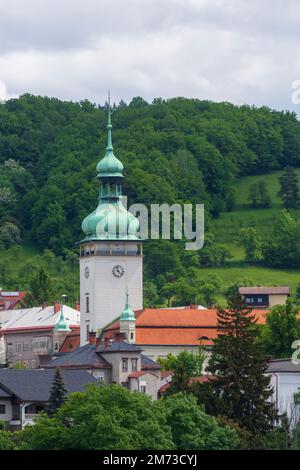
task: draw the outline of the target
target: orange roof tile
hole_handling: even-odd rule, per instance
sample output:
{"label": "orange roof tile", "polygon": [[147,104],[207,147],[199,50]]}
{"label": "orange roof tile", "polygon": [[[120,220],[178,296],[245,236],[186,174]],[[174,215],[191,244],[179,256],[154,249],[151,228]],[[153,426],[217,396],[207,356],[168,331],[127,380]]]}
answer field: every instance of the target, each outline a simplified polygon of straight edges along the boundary
{"label": "orange roof tile", "polygon": [[[217,338],[217,309],[211,309],[199,310],[194,308],[174,309],[165,309],[160,308],[156,309],[146,309],[135,312],[136,318],[136,343],[142,345],[199,345],[201,337],[202,345],[212,345],[212,339]],[[255,315],[259,324],[265,323],[268,310],[256,309],[252,311]],[[119,321],[116,321],[105,329],[105,337],[113,337],[119,328]]]}
{"label": "orange roof tile", "polygon": [[[194,327],[216,326],[217,322],[217,309],[205,309],[201,310],[189,308],[183,309],[164,309],[160,308],[156,309],[149,309],[147,308],[143,310],[135,312],[136,318],[136,327],[145,326],[185,326]],[[258,319],[258,323],[265,323],[265,316],[269,310],[258,309],[253,311]],[[119,328],[119,321],[115,321],[114,323],[108,326],[105,330],[110,330]]]}
{"label": "orange roof tile", "polygon": [[201,328],[166,328],[136,328],[136,343],[140,345],[200,345],[200,338],[202,338],[202,345],[208,345],[212,344],[212,339],[217,337],[217,332],[216,328],[205,329]]}
{"label": "orange roof tile", "polygon": [[138,378],[146,374],[148,372],[144,371],[135,371],[128,375],[128,378]]}
{"label": "orange roof tile", "polygon": [[76,349],[80,346],[80,334],[79,329],[76,329],[67,334],[62,345],[59,351],[63,353],[67,353],[71,352]]}

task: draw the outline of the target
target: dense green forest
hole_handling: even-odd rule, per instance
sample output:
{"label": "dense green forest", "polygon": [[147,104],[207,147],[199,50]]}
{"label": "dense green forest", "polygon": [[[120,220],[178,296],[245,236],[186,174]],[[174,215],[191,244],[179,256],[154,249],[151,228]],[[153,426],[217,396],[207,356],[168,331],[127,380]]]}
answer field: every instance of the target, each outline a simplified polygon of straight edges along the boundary
{"label": "dense green forest", "polygon": [[[125,165],[124,192],[129,196],[129,203],[204,203],[206,208],[206,243],[204,249],[197,252],[185,252],[182,242],[150,241],[145,245],[145,288],[146,304],[159,305],[199,302],[207,305],[215,301],[222,288],[222,281],[212,270],[227,265],[234,256],[229,242],[219,239],[221,218],[235,210],[239,195],[236,190],[241,179],[255,175],[259,179],[264,174],[282,170],[288,166],[300,167],[300,125],[294,113],[273,111],[265,107],[235,106],[231,104],[178,98],[168,100],[156,99],[150,104],[138,96],[128,103],[121,102],[113,108],[113,138],[115,153]],[[0,262],[0,283],[8,288],[28,288],[36,264],[45,264],[53,278],[58,276],[57,289],[68,289],[72,299],[78,295],[76,256],[76,242],[82,238],[81,220],[96,207],[98,194],[95,165],[105,153],[107,108],[85,101],[76,103],[26,94],[17,99],[12,99],[0,105],[0,243],[3,254],[13,243],[33,246],[41,253],[46,250],[46,258],[40,255],[28,261],[19,253],[20,263],[13,255],[10,266]],[[245,248],[247,265],[290,269],[300,267],[300,226],[295,209],[281,213],[282,206],[277,208],[263,240],[255,231],[244,233],[240,243]],[[254,248],[252,259],[247,259],[247,242]],[[281,250],[274,266],[274,254],[281,245]],[[284,242],[293,236],[292,246]]]}

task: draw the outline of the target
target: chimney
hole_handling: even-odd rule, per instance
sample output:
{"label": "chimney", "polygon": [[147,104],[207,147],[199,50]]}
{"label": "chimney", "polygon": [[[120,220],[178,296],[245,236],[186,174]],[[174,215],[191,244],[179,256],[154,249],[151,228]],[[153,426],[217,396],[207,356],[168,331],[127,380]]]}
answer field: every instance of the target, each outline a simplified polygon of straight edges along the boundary
{"label": "chimney", "polygon": [[80,311],[80,302],[78,299],[75,304],[75,310]]}
{"label": "chimney", "polygon": [[92,345],[96,345],[96,332],[92,331],[90,331],[89,334],[89,344]]}
{"label": "chimney", "polygon": [[58,313],[60,311],[61,307],[61,306],[60,302],[56,300],[55,302],[54,300],[54,313]]}
{"label": "chimney", "polygon": [[97,336],[99,337],[96,337],[96,347],[98,348],[101,344],[101,337]]}
{"label": "chimney", "polygon": [[109,348],[110,344],[111,346],[112,340],[109,338],[105,337],[104,340],[104,345],[105,349]]}

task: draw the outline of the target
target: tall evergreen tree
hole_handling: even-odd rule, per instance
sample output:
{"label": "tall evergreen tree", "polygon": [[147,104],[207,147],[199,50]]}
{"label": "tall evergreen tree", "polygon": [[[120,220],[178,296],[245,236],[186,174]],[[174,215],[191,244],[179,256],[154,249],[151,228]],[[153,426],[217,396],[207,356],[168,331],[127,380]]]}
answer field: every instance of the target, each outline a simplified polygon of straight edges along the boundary
{"label": "tall evergreen tree", "polygon": [[263,208],[266,208],[271,207],[271,199],[268,191],[268,187],[266,182],[262,180],[258,182],[259,197],[260,195],[260,202],[259,206]]}
{"label": "tall evergreen tree", "polygon": [[65,388],[65,386],[62,374],[60,369],[58,367],[55,372],[54,378],[50,393],[49,402],[47,409],[47,414],[51,417],[53,416],[60,406],[64,403],[67,392]]}
{"label": "tall evergreen tree", "polygon": [[29,291],[23,299],[22,304],[24,307],[39,306],[53,301],[53,284],[51,279],[48,273],[43,266],[39,266],[37,270],[31,277],[29,284]]}
{"label": "tall evergreen tree", "polygon": [[272,394],[269,377],[265,375],[267,368],[267,361],[264,356],[262,348],[256,341],[259,330],[255,317],[251,310],[247,308],[243,300],[238,294],[230,299],[228,309],[218,309],[217,318],[218,338],[214,340],[211,358],[207,369],[215,377],[210,381],[211,393],[207,405],[207,410],[216,415],[223,415],[239,423],[241,427],[249,431],[256,440],[272,427],[276,414],[275,406],[269,400]]}
{"label": "tall evergreen tree", "polygon": [[278,194],[281,198],[283,200],[283,204],[285,208],[295,208],[299,201],[299,185],[296,172],[292,167],[286,167],[279,179],[280,185],[280,190]]}
{"label": "tall evergreen tree", "polygon": [[260,196],[259,191],[258,184],[256,183],[250,184],[248,196],[247,198],[250,203],[254,208],[259,207]]}

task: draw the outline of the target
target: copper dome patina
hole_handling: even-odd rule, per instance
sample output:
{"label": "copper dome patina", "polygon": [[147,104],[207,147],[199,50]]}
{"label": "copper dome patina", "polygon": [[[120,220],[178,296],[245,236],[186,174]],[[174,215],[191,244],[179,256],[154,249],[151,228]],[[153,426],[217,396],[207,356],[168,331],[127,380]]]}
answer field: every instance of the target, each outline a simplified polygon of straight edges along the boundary
{"label": "copper dome patina", "polygon": [[126,302],[124,310],[122,312],[120,317],[120,321],[136,321],[135,315],[131,308],[129,304],[129,294],[127,290],[126,295]]}
{"label": "copper dome patina", "polygon": [[98,164],[96,168],[98,173],[97,176],[99,178],[105,178],[109,177],[118,178],[123,178],[122,172],[124,168],[122,162],[113,154],[112,135],[111,112],[109,106],[108,119],[108,123],[107,127],[108,133],[108,139],[105,156]]}
{"label": "copper dome patina", "polygon": [[138,234],[139,230],[139,220],[124,208],[121,198],[115,201],[105,201],[101,200],[96,210],[85,218],[82,223],[82,230],[86,236],[85,240],[139,240]]}
{"label": "copper dome patina", "polygon": [[86,236],[82,242],[88,241],[105,240],[140,240],[139,232],[140,226],[138,219],[129,212],[124,206],[122,200],[122,188],[121,184],[123,177],[122,172],[124,168],[122,162],[113,154],[112,137],[111,110],[109,104],[108,117],[108,139],[105,156],[97,165],[97,177],[100,183],[99,203],[97,208],[82,221],[82,230]]}

